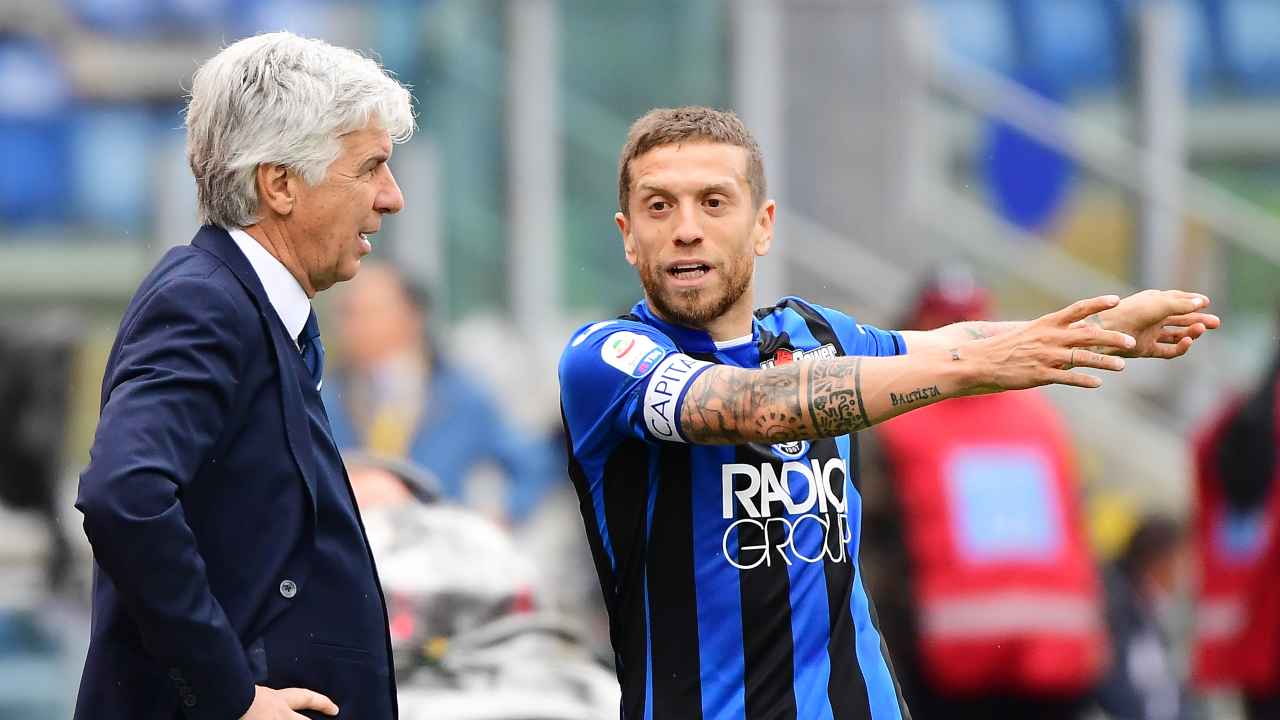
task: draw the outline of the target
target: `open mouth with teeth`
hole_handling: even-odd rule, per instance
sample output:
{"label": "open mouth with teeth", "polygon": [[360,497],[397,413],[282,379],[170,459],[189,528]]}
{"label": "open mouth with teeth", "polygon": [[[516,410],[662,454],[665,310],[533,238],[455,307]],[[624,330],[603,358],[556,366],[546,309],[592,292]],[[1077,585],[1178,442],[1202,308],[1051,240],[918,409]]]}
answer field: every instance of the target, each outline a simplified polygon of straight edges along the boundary
{"label": "open mouth with teeth", "polygon": [[706,275],[712,269],[708,265],[697,263],[675,264],[668,269],[668,273],[676,279],[687,280],[696,280]]}

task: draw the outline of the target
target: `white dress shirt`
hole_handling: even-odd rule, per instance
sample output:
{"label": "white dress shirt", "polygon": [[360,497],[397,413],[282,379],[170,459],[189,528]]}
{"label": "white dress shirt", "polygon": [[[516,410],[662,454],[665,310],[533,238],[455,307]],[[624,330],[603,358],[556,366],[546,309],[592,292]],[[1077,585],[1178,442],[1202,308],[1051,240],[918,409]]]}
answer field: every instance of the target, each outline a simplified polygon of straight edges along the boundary
{"label": "white dress shirt", "polygon": [[311,312],[311,304],[305,292],[290,271],[255,239],[241,228],[229,229],[230,235],[247,259],[261,282],[269,300],[296,346],[298,337],[302,331]]}

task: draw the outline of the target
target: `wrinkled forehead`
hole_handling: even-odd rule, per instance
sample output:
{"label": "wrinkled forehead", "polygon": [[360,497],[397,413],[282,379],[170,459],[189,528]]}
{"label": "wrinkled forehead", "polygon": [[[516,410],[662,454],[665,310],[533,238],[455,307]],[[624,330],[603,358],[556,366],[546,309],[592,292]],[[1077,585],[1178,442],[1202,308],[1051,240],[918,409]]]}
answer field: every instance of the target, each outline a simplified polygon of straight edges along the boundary
{"label": "wrinkled forehead", "polygon": [[630,168],[632,191],[638,193],[648,190],[659,190],[667,192],[697,192],[709,187],[735,188],[740,191],[748,191],[748,184],[746,172],[748,159],[746,150],[738,146],[708,141],[692,141],[656,147],[634,158]]}
{"label": "wrinkled forehead", "polygon": [[379,154],[389,158],[394,149],[394,145],[388,131],[379,123],[373,122],[363,128],[347,132],[339,136],[344,154],[366,155]]}

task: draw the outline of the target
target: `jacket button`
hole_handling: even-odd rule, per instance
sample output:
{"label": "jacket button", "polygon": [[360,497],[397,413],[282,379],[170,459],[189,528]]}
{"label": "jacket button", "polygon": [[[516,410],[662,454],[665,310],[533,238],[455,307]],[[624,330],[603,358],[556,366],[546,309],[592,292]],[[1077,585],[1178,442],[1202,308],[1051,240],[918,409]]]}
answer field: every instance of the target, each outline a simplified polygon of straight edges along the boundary
{"label": "jacket button", "polygon": [[287,579],[281,582],[279,586],[279,591],[282,596],[287,599],[293,598],[297,593],[297,586],[294,581]]}

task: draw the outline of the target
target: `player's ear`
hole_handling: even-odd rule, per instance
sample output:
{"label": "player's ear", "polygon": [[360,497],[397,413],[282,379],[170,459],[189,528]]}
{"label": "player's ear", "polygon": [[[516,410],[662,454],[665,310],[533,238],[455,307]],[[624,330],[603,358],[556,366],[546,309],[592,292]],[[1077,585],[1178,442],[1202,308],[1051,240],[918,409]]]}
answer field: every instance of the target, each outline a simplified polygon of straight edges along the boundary
{"label": "player's ear", "polygon": [[622,211],[615,214],[615,221],[618,227],[623,241],[624,249],[624,255],[628,263],[634,267],[637,263],[637,256],[634,238],[632,234],[629,219]]}
{"label": "player's ear", "polygon": [[284,165],[262,163],[257,166],[255,179],[257,187],[260,208],[269,210],[276,215],[287,216],[292,212],[295,198],[293,184],[298,180]]}
{"label": "player's ear", "polygon": [[754,237],[753,250],[757,256],[764,256],[769,252],[773,239],[776,210],[776,202],[772,200],[766,200],[757,212],[753,233]]}

